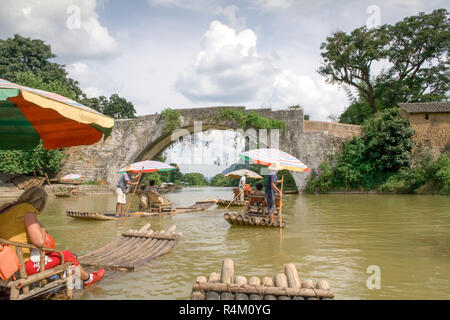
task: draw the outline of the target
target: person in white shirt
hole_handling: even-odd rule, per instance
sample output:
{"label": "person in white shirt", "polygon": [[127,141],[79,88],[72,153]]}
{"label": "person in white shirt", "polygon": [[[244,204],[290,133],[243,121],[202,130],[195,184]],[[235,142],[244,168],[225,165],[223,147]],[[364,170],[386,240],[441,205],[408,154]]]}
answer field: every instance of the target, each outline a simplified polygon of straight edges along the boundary
{"label": "person in white shirt", "polygon": [[246,184],[246,179],[248,175],[248,173],[246,173],[240,178],[239,185],[240,200],[243,201],[245,201],[244,200],[245,194],[244,196]]}

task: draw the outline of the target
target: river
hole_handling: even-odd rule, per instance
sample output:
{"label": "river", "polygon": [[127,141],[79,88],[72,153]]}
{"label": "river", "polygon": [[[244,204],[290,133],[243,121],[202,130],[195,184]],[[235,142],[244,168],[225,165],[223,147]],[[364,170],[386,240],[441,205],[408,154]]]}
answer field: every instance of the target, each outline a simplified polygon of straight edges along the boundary
{"label": "river", "polygon": [[[208,276],[211,272],[220,272],[222,260],[228,257],[234,260],[236,275],[261,277],[274,275],[283,271],[283,264],[295,262],[301,279],[327,280],[338,299],[450,299],[450,197],[422,195],[339,194],[333,195],[284,195],[283,219],[287,224],[286,229],[234,226],[229,225],[223,218],[224,209],[211,209],[206,211],[168,216],[128,219],[120,221],[84,221],[65,216],[65,210],[113,212],[115,207],[115,196],[111,194],[60,198],[51,197],[47,206],[40,219],[55,239],[57,249],[70,250],[80,255],[98,248],[119,237],[121,233],[131,229],[138,229],[148,222],[153,230],[167,229],[174,224],[183,235],[181,240],[168,254],[139,267],[135,272],[128,272],[103,280],[100,285],[85,291],[79,299],[189,299],[194,279],[200,275]],[[212,198],[233,199],[231,188],[204,187],[200,188],[188,188],[165,195],[177,206],[186,206],[208,197]],[[373,288],[373,270],[379,270],[380,288]],[[131,206],[137,209],[137,196]],[[8,200],[0,198],[0,205]]]}

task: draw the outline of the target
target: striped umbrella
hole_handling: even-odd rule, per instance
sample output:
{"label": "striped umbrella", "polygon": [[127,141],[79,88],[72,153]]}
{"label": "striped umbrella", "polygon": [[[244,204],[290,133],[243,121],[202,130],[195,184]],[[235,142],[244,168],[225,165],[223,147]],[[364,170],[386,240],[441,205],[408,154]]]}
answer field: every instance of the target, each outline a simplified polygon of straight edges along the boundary
{"label": "striped umbrella", "polygon": [[240,154],[240,156],[246,158],[244,159],[249,159],[255,163],[266,166],[269,166],[273,164],[278,164],[283,169],[300,172],[309,171],[309,168],[302,162],[288,153],[275,149],[265,148],[267,149],[256,149],[247,151]]}
{"label": "striped umbrella", "polygon": [[82,176],[78,174],[69,174],[64,176],[59,180],[65,181],[72,180],[76,180],[81,178]]}
{"label": "striped umbrella", "polygon": [[31,150],[39,144],[42,138],[44,148],[48,150],[79,145],[89,145],[100,141],[103,135],[109,136],[114,124],[114,119],[104,115],[79,103],[57,94],[15,84],[0,78],[0,149],[5,150],[13,149],[24,150]]}
{"label": "striped umbrella", "polygon": [[239,169],[241,170],[236,170],[229,173],[224,176],[234,178],[239,178],[243,176],[247,176],[249,178],[258,179],[262,179],[263,177],[256,173],[250,170],[246,169]]}
{"label": "striped umbrella", "polygon": [[138,173],[140,172],[147,173],[159,171],[165,171],[172,170],[176,169],[176,168],[165,163],[157,161],[153,161],[148,160],[144,161],[133,163],[126,167],[120,169],[117,173],[122,173],[126,172],[127,169],[131,169],[132,172]]}

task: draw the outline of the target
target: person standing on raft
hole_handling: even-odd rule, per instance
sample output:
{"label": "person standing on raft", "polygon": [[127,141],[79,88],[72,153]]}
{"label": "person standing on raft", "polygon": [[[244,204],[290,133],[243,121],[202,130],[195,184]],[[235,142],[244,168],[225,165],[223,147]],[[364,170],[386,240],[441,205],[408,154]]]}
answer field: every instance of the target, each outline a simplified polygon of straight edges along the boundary
{"label": "person standing on raft", "polygon": [[[126,202],[126,195],[128,188],[129,185],[136,185],[139,183],[139,179],[137,182],[131,182],[131,176],[128,174],[134,170],[130,167],[127,167],[124,172],[120,177],[116,187],[116,193],[117,197],[116,210],[115,216],[118,217],[119,215],[119,207],[121,210],[121,216],[125,215],[124,214],[124,209]],[[135,178],[137,177],[132,177]]]}
{"label": "person standing on raft", "polygon": [[[14,202],[5,204],[0,207],[0,238],[10,241],[18,242],[26,244],[32,244],[38,247],[55,248],[54,241],[52,237],[46,231],[38,219],[38,215],[42,212],[46,204],[48,196],[43,187],[34,186],[27,190]],[[73,253],[69,251],[61,251],[64,257],[64,262],[71,262],[80,269],[80,277],[83,282],[84,287],[88,287],[101,280],[105,274],[105,269],[101,269],[95,272],[87,273],[81,266]],[[38,251],[36,255],[33,249],[23,249],[25,265],[25,268],[28,275],[37,274],[40,270],[40,255]],[[61,256],[56,252],[52,252],[45,255],[45,270],[58,266],[61,262]]]}
{"label": "person standing on raft", "polygon": [[275,190],[279,195],[281,192],[277,187],[277,183],[281,183],[281,180],[277,180],[277,171],[281,170],[281,165],[280,167],[279,163],[275,163],[268,167],[270,171],[268,177],[267,184],[265,190],[265,196],[268,206],[268,213],[267,213],[270,217],[272,222],[274,221],[274,217],[275,201]]}
{"label": "person standing on raft", "polygon": [[246,171],[245,174],[240,178],[239,185],[240,200],[243,201],[245,200],[246,181],[248,174]]}

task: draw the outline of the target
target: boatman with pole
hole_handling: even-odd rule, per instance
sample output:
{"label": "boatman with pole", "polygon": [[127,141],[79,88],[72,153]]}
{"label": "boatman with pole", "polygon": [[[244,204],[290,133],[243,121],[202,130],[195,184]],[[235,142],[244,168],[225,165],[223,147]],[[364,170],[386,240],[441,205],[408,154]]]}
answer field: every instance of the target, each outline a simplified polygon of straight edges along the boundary
{"label": "boatman with pole", "polygon": [[133,167],[127,167],[124,172],[120,177],[116,187],[117,200],[115,217],[119,217],[119,208],[121,208],[121,216],[125,215],[124,214],[124,209],[126,202],[126,195],[128,188],[129,185],[136,185],[140,182],[138,178],[137,182],[132,182],[131,179],[137,178],[135,177],[130,177],[129,173],[133,172]]}

